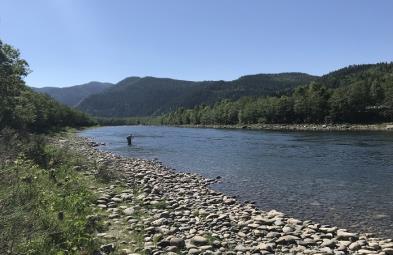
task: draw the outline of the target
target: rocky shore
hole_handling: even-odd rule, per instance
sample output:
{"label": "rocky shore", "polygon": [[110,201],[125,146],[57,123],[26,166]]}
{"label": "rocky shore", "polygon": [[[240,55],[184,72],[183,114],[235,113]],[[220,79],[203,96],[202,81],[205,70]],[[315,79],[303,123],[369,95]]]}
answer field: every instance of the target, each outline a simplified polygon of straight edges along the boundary
{"label": "rocky shore", "polygon": [[237,129],[265,130],[290,131],[393,131],[393,123],[385,123],[381,124],[258,124],[236,125],[182,125],[178,127],[214,128]]}
{"label": "rocky shore", "polygon": [[95,185],[91,186],[98,198],[94,206],[98,217],[103,217],[108,227],[105,232],[97,233],[97,237],[105,241],[101,249],[102,254],[109,254],[115,251],[119,254],[268,254],[369,254],[393,255],[393,240],[374,237],[372,233],[352,233],[338,227],[320,224],[310,221],[301,221],[274,210],[268,212],[259,210],[251,203],[241,203],[234,198],[208,188],[209,184],[219,181],[205,178],[195,174],[177,172],[155,161],[127,158],[100,151],[96,143],[80,137],[72,137],[62,141],[61,146],[67,146],[78,154],[96,161],[96,168],[85,174],[95,176],[101,171],[108,171],[116,177],[105,185]]}

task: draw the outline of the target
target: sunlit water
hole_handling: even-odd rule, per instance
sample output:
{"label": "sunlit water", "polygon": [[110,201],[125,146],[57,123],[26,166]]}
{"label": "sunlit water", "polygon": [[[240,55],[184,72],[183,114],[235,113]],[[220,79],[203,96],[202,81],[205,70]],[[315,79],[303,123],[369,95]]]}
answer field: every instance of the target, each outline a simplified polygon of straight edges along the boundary
{"label": "sunlit water", "polygon": [[[320,223],[335,225],[354,231],[373,232],[385,237],[393,238],[393,133],[383,132],[278,132],[238,130],[180,128],[170,127],[122,126],[118,127],[105,127],[85,130],[80,134],[106,144],[100,149],[131,157],[150,159],[157,159],[167,165],[180,171],[195,172],[207,177],[222,176],[222,184],[215,184],[213,188],[231,195],[237,195],[239,199],[255,201],[258,207],[265,210],[276,209],[298,218],[315,220]],[[127,145],[126,136],[131,133],[135,135],[132,146]]]}

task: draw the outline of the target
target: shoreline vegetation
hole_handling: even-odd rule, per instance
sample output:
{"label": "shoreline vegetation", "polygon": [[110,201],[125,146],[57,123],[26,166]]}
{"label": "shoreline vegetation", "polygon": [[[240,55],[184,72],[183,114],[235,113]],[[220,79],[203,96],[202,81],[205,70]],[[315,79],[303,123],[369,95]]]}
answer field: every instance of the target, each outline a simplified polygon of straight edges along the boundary
{"label": "shoreline vegetation", "polygon": [[329,124],[314,124],[310,123],[298,124],[268,124],[264,123],[252,124],[163,124],[160,117],[145,117],[141,118],[135,117],[130,118],[98,118],[96,119],[99,126],[143,125],[162,126],[170,126],[192,128],[207,128],[230,129],[247,129],[254,130],[299,131],[393,131],[393,122],[362,124],[345,123]]}
{"label": "shoreline vegetation", "polygon": [[94,164],[80,155],[74,153],[70,148],[59,146],[59,141],[68,136],[67,132],[43,135],[24,133],[9,129],[2,129],[0,135],[0,254],[14,255],[69,254],[76,254],[87,255],[99,250],[99,242],[95,236],[95,232],[106,228],[98,216],[93,214],[93,209],[90,205],[97,199],[88,186],[97,182],[80,170],[93,168]]}
{"label": "shoreline vegetation", "polygon": [[[72,127],[92,126],[96,123],[87,115],[56,102],[48,96],[36,93],[25,85],[24,78],[30,71],[27,62],[21,58],[18,50],[0,40],[0,254],[11,255],[39,255],[43,254],[54,255],[76,254],[83,255],[93,254],[100,249],[94,233],[102,228],[99,218],[93,217],[90,205],[95,199],[88,186],[91,180],[76,169],[89,162],[66,148],[60,148],[52,142],[60,137],[60,132]],[[90,164],[85,168],[92,168]]]}

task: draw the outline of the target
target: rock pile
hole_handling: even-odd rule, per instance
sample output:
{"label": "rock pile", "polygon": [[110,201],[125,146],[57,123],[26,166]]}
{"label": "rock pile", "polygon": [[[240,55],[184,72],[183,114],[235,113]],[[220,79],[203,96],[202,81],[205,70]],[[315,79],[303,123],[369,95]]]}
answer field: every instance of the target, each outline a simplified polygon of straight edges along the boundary
{"label": "rock pile", "polygon": [[[79,153],[95,158],[101,162],[112,162],[107,167],[120,172],[122,177],[114,184],[96,190],[100,197],[96,202],[97,210],[106,212],[110,227],[108,232],[99,234],[100,237],[113,240],[123,254],[331,254],[335,255],[346,254],[370,254],[393,255],[393,240],[376,238],[371,234],[350,233],[346,229],[295,219],[275,210],[266,212],[260,210],[250,203],[241,203],[233,198],[209,188],[209,184],[217,181],[204,178],[195,174],[174,172],[158,162],[119,157],[109,153],[99,151],[85,143],[83,139],[78,138],[70,142]],[[104,247],[107,251],[112,249],[112,243]]]}

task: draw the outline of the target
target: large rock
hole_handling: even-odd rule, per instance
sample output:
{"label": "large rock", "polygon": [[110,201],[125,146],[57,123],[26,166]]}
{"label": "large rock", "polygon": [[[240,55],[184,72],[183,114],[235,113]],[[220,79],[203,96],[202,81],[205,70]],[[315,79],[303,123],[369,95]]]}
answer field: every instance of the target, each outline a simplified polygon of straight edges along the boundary
{"label": "large rock", "polygon": [[290,244],[292,244],[297,243],[295,242],[301,238],[291,235],[285,235],[287,236],[283,236],[276,240],[276,243],[279,244],[285,245]]}
{"label": "large rock", "polygon": [[386,255],[393,255],[393,248],[386,248],[382,250],[384,251],[382,252],[385,252]]}
{"label": "large rock", "polygon": [[175,246],[179,248],[181,248],[185,247],[185,243],[184,239],[175,237],[173,238],[171,238],[169,242],[171,246]]}
{"label": "large rock", "polygon": [[355,242],[351,244],[348,246],[349,251],[350,250],[355,251],[360,249],[361,248],[361,244],[359,242]]}
{"label": "large rock", "polygon": [[359,238],[357,234],[353,233],[347,232],[344,230],[340,230],[342,229],[338,230],[337,231],[337,239],[340,240],[349,240],[354,241],[358,239]]}
{"label": "large rock", "polygon": [[201,251],[195,248],[191,248],[191,250],[190,248],[188,254],[199,254],[200,252]]}
{"label": "large rock", "polygon": [[324,239],[321,245],[321,247],[324,247],[335,248],[336,244],[336,240],[332,239]]}
{"label": "large rock", "polygon": [[260,224],[267,225],[271,225],[276,221],[275,219],[271,219],[260,216],[262,215],[258,215],[252,218],[253,219],[255,223]]}
{"label": "large rock", "polygon": [[259,246],[254,247],[254,249],[260,251],[264,251],[273,252],[273,248],[271,244],[262,243],[258,245]]}
{"label": "large rock", "polygon": [[208,240],[205,237],[201,236],[195,236],[191,239],[191,243],[197,246],[201,246],[206,245],[208,244]]}

